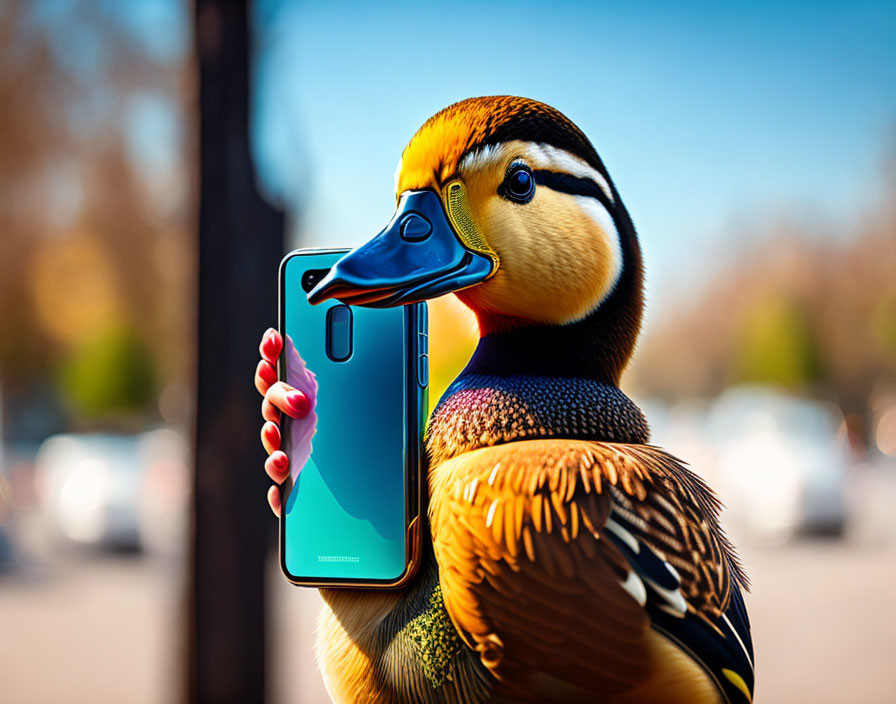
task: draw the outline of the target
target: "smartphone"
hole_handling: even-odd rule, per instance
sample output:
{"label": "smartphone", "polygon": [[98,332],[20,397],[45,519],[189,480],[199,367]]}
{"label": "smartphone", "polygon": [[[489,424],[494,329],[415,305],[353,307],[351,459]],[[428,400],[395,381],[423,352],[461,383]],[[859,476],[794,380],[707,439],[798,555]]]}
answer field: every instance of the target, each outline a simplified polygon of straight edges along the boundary
{"label": "smartphone", "polygon": [[[422,439],[428,398],[427,309],[425,303],[382,309],[348,306],[333,300],[312,307],[305,296],[348,249],[299,249],[288,254],[281,263],[279,274],[279,329],[285,341],[278,368],[279,378],[294,386],[287,355],[291,344],[314,375],[318,386],[315,410],[317,420],[309,457],[296,476],[294,469],[281,487],[280,554],[281,567],[288,580],[300,586],[399,587],[411,578],[420,561]],[[292,420],[283,415],[281,431],[283,450],[292,458],[290,443],[300,443],[291,433]]]}

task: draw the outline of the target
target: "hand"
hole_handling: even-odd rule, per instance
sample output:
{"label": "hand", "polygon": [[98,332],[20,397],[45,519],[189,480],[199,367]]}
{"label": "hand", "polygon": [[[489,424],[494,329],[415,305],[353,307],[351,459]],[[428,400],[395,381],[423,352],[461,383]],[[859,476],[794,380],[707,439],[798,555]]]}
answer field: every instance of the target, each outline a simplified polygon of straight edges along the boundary
{"label": "hand", "polygon": [[[289,473],[289,458],[281,449],[280,417],[282,412],[295,419],[304,418],[311,409],[312,404],[306,394],[279,380],[275,364],[283,349],[283,339],[275,329],[268,329],[263,335],[259,349],[262,358],[257,367],[254,380],[256,388],[264,397],[261,408],[264,423],[261,430],[261,440],[269,456],[265,462],[265,470],[270,478],[278,485],[284,481]],[[279,487],[273,486],[268,490],[268,501],[274,514],[279,518],[281,511],[281,497]]]}

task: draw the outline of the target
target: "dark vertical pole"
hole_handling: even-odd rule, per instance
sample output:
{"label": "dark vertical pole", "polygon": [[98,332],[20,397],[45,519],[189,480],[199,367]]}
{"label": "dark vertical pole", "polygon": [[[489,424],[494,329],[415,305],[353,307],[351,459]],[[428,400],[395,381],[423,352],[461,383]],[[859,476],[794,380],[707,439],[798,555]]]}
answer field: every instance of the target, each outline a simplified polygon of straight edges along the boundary
{"label": "dark vertical pole", "polygon": [[200,141],[197,419],[191,586],[190,591],[188,700],[194,702],[264,702],[265,693],[265,626],[264,571],[266,546],[274,523],[265,504],[264,455],[258,440],[260,399],[252,386],[259,336],[266,326],[276,324],[276,268],[284,247],[284,216],[263,201],[256,189],[249,148],[250,42],[247,0],[196,0],[196,41],[199,77],[199,127]]}

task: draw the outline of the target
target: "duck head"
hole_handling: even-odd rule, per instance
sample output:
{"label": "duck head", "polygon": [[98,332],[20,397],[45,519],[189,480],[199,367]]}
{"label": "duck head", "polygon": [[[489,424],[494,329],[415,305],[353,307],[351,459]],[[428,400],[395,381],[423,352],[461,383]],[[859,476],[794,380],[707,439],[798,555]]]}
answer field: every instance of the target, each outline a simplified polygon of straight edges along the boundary
{"label": "duck head", "polygon": [[496,96],[464,100],[437,113],[418,130],[404,151],[396,173],[397,211],[386,227],[372,239],[344,256],[307,296],[313,304],[333,297],[347,304],[381,307],[409,304],[452,292],[476,314],[483,339],[495,343],[479,355],[481,363],[499,355],[502,341],[510,346],[503,354],[537,355],[539,345],[555,365],[571,364],[570,373],[598,377],[615,384],[632,351],[639,330],[643,305],[643,276],[640,250],[632,222],[597,152],[582,132],[566,116],[545,104],[518,97]]}

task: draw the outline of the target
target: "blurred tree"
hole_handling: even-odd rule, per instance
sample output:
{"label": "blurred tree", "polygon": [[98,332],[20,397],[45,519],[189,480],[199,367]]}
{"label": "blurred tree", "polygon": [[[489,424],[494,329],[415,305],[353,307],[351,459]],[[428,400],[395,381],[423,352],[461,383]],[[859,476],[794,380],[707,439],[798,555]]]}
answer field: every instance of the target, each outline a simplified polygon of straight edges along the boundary
{"label": "blurred tree", "polygon": [[64,399],[76,412],[79,417],[90,420],[135,412],[147,406],[156,396],[153,362],[145,344],[129,325],[120,324],[107,328],[93,339],[81,344],[62,366],[60,386]]}
{"label": "blurred tree", "polygon": [[[47,399],[32,392],[46,385],[47,371],[72,365],[70,359],[99,329],[126,323],[149,353],[162,383],[186,382],[192,370],[182,345],[194,320],[190,310],[192,269],[190,151],[179,148],[186,131],[190,73],[185,41],[179,48],[176,22],[186,23],[186,8],[170,15],[163,51],[151,32],[133,20],[130,5],[76,0],[65,3],[11,1],[0,3],[0,197],[0,371],[7,438],[19,435],[18,418],[38,416]],[[140,408],[144,416],[155,416],[156,398],[145,396]],[[169,130],[159,132],[160,115],[168,115]],[[56,430],[49,415],[47,423],[37,435]],[[91,325],[81,326],[85,315],[98,315]]]}
{"label": "blurred tree", "polygon": [[751,307],[745,311],[742,330],[735,348],[729,376],[734,383],[757,383],[770,384],[800,391],[804,390],[819,379],[821,373],[817,345],[805,314],[801,307],[783,295],[778,294],[756,300]]}
{"label": "blurred tree", "polygon": [[54,61],[47,36],[28,27],[25,2],[12,0],[0,6],[0,111],[0,387],[8,400],[28,386],[39,369],[44,368],[48,353],[42,339],[33,330],[33,310],[30,299],[24,293],[27,289],[27,269],[23,266],[33,253],[44,225],[42,194],[46,189],[46,177],[49,167],[68,144],[60,123],[60,96],[63,79]]}
{"label": "blurred tree", "polygon": [[896,357],[896,294],[892,291],[884,293],[873,309],[872,316],[870,323],[880,345],[884,353]]}
{"label": "blurred tree", "polygon": [[890,168],[882,182],[882,198],[878,207],[844,231],[833,234],[826,224],[783,223],[747,237],[733,232],[731,238],[751,242],[726,263],[720,263],[702,291],[648,327],[627,380],[638,393],[669,398],[711,396],[740,381],[759,381],[797,389],[838,402],[846,414],[866,415],[870,396],[879,385],[896,382],[896,238],[896,168]]}
{"label": "blurred tree", "polygon": [[429,399],[430,411],[434,408],[444,392],[470,359],[479,339],[477,324],[474,314],[453,295],[439,297],[429,302],[429,348],[430,370]]}

